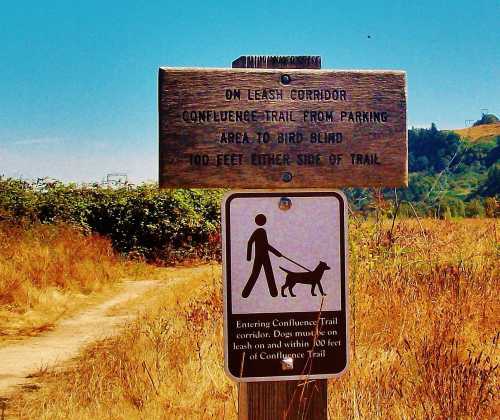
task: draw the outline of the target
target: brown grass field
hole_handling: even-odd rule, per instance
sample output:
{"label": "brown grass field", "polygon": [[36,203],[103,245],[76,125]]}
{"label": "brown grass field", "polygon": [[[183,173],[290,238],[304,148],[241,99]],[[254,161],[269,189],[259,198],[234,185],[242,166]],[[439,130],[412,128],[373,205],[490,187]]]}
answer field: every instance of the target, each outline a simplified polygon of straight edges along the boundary
{"label": "brown grass field", "polygon": [[36,225],[29,228],[2,223],[0,227],[0,345],[27,336],[35,335],[52,328],[59,318],[70,314],[86,305],[92,304],[113,292],[117,283],[125,277],[136,278],[151,275],[154,269],[144,264],[125,261],[115,255],[108,240],[95,236],[85,236],[74,228],[66,226]]}
{"label": "brown grass field", "polygon": [[463,138],[467,139],[474,142],[479,141],[488,141],[495,137],[500,135],[500,123],[493,124],[488,124],[459,129],[452,130]]}
{"label": "brown grass field", "polygon": [[[435,220],[397,220],[393,229],[390,222],[375,223],[352,219],[350,223],[350,299],[351,357],[349,371],[341,379],[329,381],[329,417],[333,419],[499,419],[499,317],[498,288],[500,277],[499,221],[485,219],[441,221]],[[163,269],[163,276],[173,284],[161,295],[151,292],[143,297],[147,312],[118,336],[89,346],[79,358],[61,369],[41,371],[35,380],[40,387],[35,391],[18,393],[8,402],[7,415],[13,418],[32,419],[185,419],[237,418],[237,388],[223,373],[222,287],[220,265],[213,265]],[[56,271],[41,276],[50,285],[48,278],[62,275]],[[88,262],[100,263],[108,257],[102,256]],[[37,258],[45,258],[44,252],[36,251]],[[15,297],[22,307],[25,298]],[[107,273],[102,267],[95,275]],[[25,296],[20,292],[12,296]]]}

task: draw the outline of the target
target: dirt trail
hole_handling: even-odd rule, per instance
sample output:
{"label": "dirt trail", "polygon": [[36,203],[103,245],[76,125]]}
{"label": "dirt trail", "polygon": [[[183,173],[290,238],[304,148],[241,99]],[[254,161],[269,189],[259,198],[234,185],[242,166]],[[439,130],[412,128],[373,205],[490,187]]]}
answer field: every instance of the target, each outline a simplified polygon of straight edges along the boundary
{"label": "dirt trail", "polygon": [[127,281],[123,283],[123,289],[117,295],[103,303],[86,310],[73,317],[60,321],[53,330],[40,336],[27,339],[15,344],[0,348],[0,395],[5,395],[14,390],[16,386],[29,382],[29,376],[40,370],[63,362],[76,356],[83,347],[94,341],[118,334],[125,324],[135,318],[138,314],[118,315],[109,315],[108,311],[112,308],[140,296],[152,288],[166,284],[160,281],[150,280],[148,281]]}

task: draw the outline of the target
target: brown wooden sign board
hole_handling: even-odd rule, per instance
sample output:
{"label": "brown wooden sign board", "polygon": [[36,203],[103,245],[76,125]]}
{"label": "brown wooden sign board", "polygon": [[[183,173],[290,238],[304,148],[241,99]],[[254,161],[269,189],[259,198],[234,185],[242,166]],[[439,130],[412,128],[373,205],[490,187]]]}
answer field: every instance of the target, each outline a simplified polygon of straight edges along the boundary
{"label": "brown wooden sign board", "polygon": [[271,69],[159,68],[159,126],[160,148],[159,175],[161,187],[314,188],[386,186],[385,187],[407,186],[406,76],[403,71],[366,71],[299,69]]}

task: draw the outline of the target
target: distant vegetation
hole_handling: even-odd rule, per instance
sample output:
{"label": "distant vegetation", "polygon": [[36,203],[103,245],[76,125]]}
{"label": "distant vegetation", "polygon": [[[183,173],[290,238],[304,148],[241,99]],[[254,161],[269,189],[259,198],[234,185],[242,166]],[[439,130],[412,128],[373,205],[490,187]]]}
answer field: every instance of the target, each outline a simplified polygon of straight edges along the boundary
{"label": "distant vegetation", "polygon": [[[0,177],[0,219],[20,223],[63,223],[77,226],[85,231],[100,234],[109,238],[117,251],[133,256],[144,257],[151,261],[172,262],[191,258],[200,259],[219,258],[220,200],[224,190],[203,190],[183,189],[160,191],[156,185],[124,186],[117,188],[69,185],[49,181],[30,182]],[[377,217],[416,216],[445,218],[458,217],[498,217],[500,194],[500,134],[487,142],[471,142],[450,131],[439,131],[434,124],[428,129],[409,129],[409,162],[410,178],[409,189],[347,189],[351,210],[366,216],[373,214]]]}
{"label": "distant vegetation", "polygon": [[481,119],[475,122],[474,125],[474,126],[490,124],[494,124],[500,122],[500,120],[493,114],[483,114]]}
{"label": "distant vegetation", "polygon": [[115,249],[131,256],[145,257],[150,260],[174,262],[191,258],[200,259],[209,259],[218,258],[219,252],[219,220],[219,209],[222,190],[179,190],[159,191],[156,185],[126,186],[114,189],[95,186],[80,186],[55,182],[44,182],[31,183],[21,180],[0,178],[0,219],[18,223],[61,223],[75,225],[87,232],[97,233],[110,238]]}
{"label": "distant vegetation", "polygon": [[[362,189],[349,189],[348,193],[355,209],[364,212],[373,211],[374,202],[385,200],[399,201],[400,205],[399,211],[410,216],[416,213],[422,216],[445,217],[498,217],[498,204],[500,197],[500,124],[472,128],[476,133],[480,130],[486,134],[485,138],[477,137],[471,142],[467,137],[468,129],[460,130],[460,135],[453,131],[440,131],[433,123],[429,129],[409,129],[409,187],[404,189],[374,191]],[[480,120],[490,121],[497,117],[491,116],[484,117]],[[497,133],[493,137],[490,133]]]}

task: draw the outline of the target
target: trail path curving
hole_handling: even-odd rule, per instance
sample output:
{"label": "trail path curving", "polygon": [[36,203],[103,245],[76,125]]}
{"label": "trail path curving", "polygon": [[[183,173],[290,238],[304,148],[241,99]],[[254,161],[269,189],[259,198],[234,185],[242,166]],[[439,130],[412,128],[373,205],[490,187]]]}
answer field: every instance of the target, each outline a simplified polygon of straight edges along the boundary
{"label": "trail path curving", "polygon": [[29,382],[29,376],[41,370],[66,361],[76,356],[83,347],[95,341],[112,336],[117,335],[125,324],[136,318],[137,313],[124,315],[114,315],[107,313],[114,307],[139,297],[151,288],[167,284],[157,280],[146,280],[142,281],[124,281],[122,290],[116,295],[103,303],[86,310],[73,317],[60,321],[52,331],[39,336],[27,339],[15,344],[0,348],[0,396],[8,394],[18,386]]}

